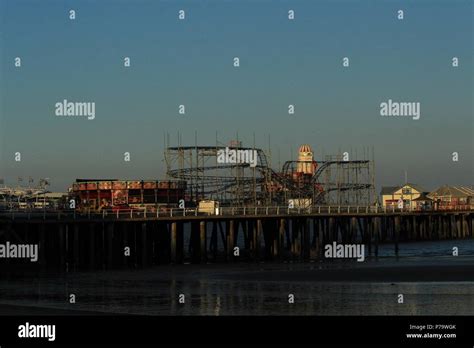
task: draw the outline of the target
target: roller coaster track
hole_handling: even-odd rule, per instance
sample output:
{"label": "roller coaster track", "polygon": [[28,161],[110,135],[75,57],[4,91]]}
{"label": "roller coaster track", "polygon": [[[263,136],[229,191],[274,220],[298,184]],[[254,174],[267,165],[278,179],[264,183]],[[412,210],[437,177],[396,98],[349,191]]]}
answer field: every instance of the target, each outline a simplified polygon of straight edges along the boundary
{"label": "roller coaster track", "polygon": [[[233,150],[257,151],[257,163],[254,169],[260,173],[260,177],[247,176],[236,178],[236,177],[220,175],[202,175],[196,173],[204,173],[218,170],[246,168],[250,167],[250,163],[240,163],[218,164],[210,166],[190,167],[168,170],[167,174],[172,177],[183,180],[190,180],[194,179],[201,182],[199,186],[210,189],[203,192],[209,194],[230,190],[238,185],[242,186],[261,185],[267,183],[277,183],[285,190],[290,191],[293,196],[298,197],[306,197],[310,196],[314,198],[315,202],[320,201],[328,193],[334,191],[341,191],[360,190],[370,188],[371,184],[354,184],[348,183],[341,185],[331,184],[323,191],[319,189],[314,197],[314,188],[322,183],[318,180],[326,169],[333,165],[345,165],[357,163],[362,164],[370,163],[368,160],[348,161],[321,161],[316,171],[311,180],[311,184],[305,187],[301,187],[288,174],[291,163],[297,163],[297,161],[286,161],[283,167],[283,174],[278,173],[269,166],[265,153],[262,149],[247,147],[230,147]],[[219,150],[224,150],[228,147],[222,146],[187,146],[183,147],[168,147],[168,151],[182,152],[187,151],[199,151],[201,156],[216,157]]]}

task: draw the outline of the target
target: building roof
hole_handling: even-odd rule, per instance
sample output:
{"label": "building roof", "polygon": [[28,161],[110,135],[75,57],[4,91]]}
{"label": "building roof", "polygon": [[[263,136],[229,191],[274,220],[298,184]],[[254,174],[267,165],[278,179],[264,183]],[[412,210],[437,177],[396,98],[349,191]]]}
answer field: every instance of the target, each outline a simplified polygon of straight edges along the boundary
{"label": "building roof", "polygon": [[471,188],[463,186],[458,186],[457,188],[463,192],[464,192],[469,196],[474,196],[474,190]]}
{"label": "building roof", "polygon": [[419,185],[410,183],[405,183],[407,184],[396,186],[383,186],[381,190],[381,195],[391,195],[395,193],[397,191],[406,186],[409,186],[419,192],[423,192],[424,191]]}
{"label": "building roof", "polygon": [[311,146],[307,144],[304,144],[300,146],[299,150],[300,154],[302,152],[312,152]]}
{"label": "building roof", "polygon": [[383,186],[381,190],[381,195],[390,195],[397,191],[400,187],[398,186]]}
{"label": "building roof", "polygon": [[474,197],[474,190],[470,188],[462,186],[453,186],[445,185],[430,193],[429,194],[428,196],[432,198],[435,197],[444,197],[442,196],[449,197],[459,198],[468,197]]}
{"label": "building roof", "polygon": [[93,182],[110,181],[118,181],[118,179],[84,179],[76,178],[76,183],[87,182]]}

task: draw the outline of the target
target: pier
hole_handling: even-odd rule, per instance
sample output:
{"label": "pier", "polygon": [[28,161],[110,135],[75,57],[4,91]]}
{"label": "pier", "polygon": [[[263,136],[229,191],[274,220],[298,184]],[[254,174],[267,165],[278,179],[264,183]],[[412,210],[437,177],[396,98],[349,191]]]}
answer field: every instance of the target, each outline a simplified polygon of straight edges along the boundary
{"label": "pier", "polygon": [[4,266],[10,263],[24,263],[27,268],[54,269],[61,271],[97,269],[137,268],[160,264],[223,262],[264,262],[279,261],[310,262],[324,257],[324,246],[333,242],[345,244],[364,243],[368,256],[378,256],[379,244],[392,243],[396,255],[402,242],[457,239],[469,239],[474,237],[474,210],[436,211],[389,210],[378,207],[325,206],[305,208],[270,207],[222,207],[216,215],[199,215],[195,209],[174,209],[164,212],[127,211],[98,213],[69,211],[52,211],[34,212],[6,211],[0,213],[0,243],[39,244],[39,261],[33,264],[26,260],[2,259],[0,263]]}

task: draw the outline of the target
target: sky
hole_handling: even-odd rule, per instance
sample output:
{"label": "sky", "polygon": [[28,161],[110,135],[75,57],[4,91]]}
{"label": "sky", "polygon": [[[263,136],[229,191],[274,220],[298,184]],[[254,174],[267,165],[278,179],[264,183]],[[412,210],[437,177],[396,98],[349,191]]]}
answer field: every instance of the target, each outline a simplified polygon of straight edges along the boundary
{"label": "sky", "polygon": [[[472,186],[474,182],[473,67],[473,2],[469,0],[421,0],[415,1],[377,0],[195,0],[191,1],[111,0],[94,1],[0,0],[0,177],[13,186],[19,177],[50,178],[53,190],[64,191],[77,178],[161,179],[165,177],[164,134],[169,133],[172,146],[177,144],[179,131],[182,145],[195,145],[195,134],[199,145],[214,145],[217,137],[222,145],[237,137],[244,143],[271,150],[273,167],[296,157],[300,144],[311,144],[317,160],[324,154],[333,154],[358,149],[359,158],[364,148],[374,147],[376,187],[403,184],[407,172],[408,180],[430,190],[444,184]],[[420,102],[420,120],[407,117],[381,117],[380,103],[389,101]],[[64,101],[95,102],[96,118],[55,116],[55,103]],[[185,10],[185,20],[178,20],[178,10]],[[131,67],[124,67],[124,57],[131,57]],[[349,57],[349,67],[342,67],[342,57]],[[295,20],[288,20],[289,9],[295,10]],[[240,57],[240,68],[233,67],[234,57]],[[459,67],[452,67],[452,57],[459,58]],[[185,116],[178,113],[179,104],[185,105]],[[295,105],[295,114],[288,115],[289,104]],[[76,19],[69,19],[70,9],[76,10]],[[404,10],[404,20],[397,19],[399,9]],[[15,57],[21,57],[21,67],[15,67]],[[130,162],[124,162],[124,152],[130,152]],[[15,152],[21,152],[21,161],[15,161]],[[458,161],[453,161],[453,152],[458,153]]]}

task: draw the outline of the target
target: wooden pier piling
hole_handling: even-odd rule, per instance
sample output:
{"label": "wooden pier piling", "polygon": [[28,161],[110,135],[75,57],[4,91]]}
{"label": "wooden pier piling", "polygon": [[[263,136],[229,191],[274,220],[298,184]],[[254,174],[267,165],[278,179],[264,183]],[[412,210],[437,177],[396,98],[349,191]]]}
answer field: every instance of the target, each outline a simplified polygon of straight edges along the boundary
{"label": "wooden pier piling", "polygon": [[[225,261],[244,262],[252,260],[256,262],[291,261],[306,262],[323,258],[325,245],[334,243],[364,243],[367,254],[378,256],[382,244],[393,243],[394,254],[398,255],[404,242],[434,240],[474,238],[473,223],[474,211],[435,211],[431,212],[340,213],[246,216],[204,216],[138,219],[64,219],[52,221],[43,218],[36,220],[16,218],[12,220],[0,217],[0,242],[10,241],[39,244],[39,258],[36,268],[52,268],[61,271],[70,271],[92,269],[109,269],[127,267],[148,267],[152,265],[173,263],[178,264],[185,262],[200,263]],[[13,260],[4,260],[2,265],[8,265]],[[234,255],[237,245],[239,249],[238,258]]]}

